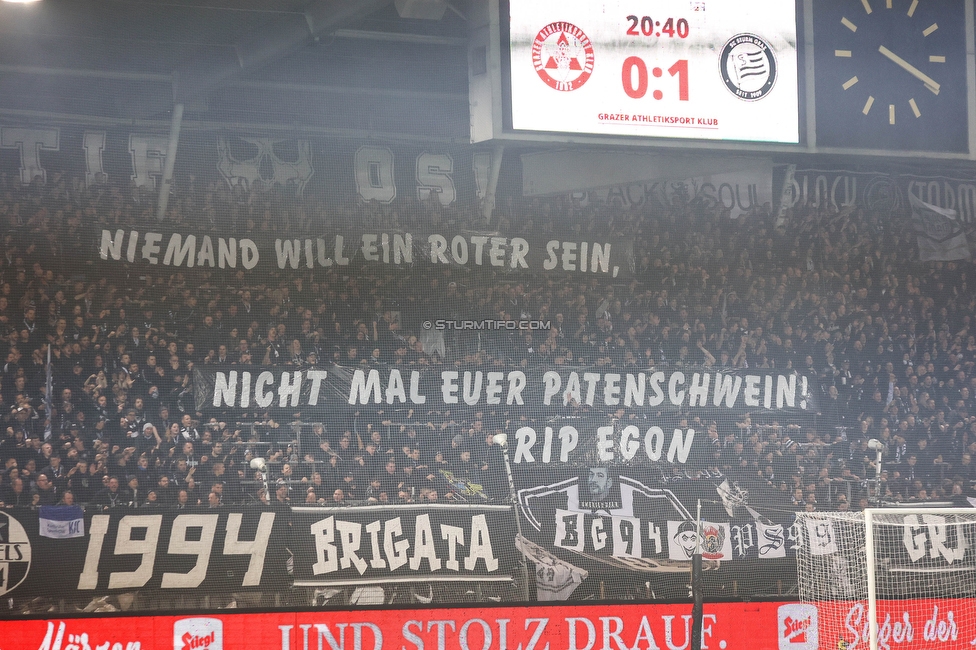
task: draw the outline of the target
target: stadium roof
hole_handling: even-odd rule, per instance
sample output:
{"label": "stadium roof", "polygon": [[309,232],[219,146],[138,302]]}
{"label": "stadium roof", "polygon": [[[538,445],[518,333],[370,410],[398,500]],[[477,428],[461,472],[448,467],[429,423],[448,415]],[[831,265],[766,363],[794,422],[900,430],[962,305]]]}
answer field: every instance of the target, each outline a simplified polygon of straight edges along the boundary
{"label": "stadium roof", "polygon": [[401,18],[393,0],[48,0],[30,5],[0,3],[0,120],[167,127],[175,100],[185,104],[184,129],[214,125],[355,135],[374,135],[465,140],[467,136],[467,1],[419,3],[441,7],[443,14],[438,20]]}

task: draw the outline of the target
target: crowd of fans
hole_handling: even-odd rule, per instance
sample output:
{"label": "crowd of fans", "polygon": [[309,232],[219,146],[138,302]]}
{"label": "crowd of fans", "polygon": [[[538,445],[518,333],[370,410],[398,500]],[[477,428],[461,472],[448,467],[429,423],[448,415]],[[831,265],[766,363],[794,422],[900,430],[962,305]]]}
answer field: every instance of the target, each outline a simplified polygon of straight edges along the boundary
{"label": "crowd of fans", "polygon": [[[490,225],[474,210],[443,208],[435,201],[394,206],[290,197],[279,188],[230,189],[190,177],[175,190],[168,219],[173,226],[246,234],[312,232],[355,224],[373,229],[470,228],[510,235],[565,233],[586,240],[618,236],[635,242],[635,270],[629,281],[554,272],[514,273],[424,265],[390,271],[381,265],[251,275],[204,269],[177,270],[102,264],[95,254],[100,227],[140,229],[155,221],[153,200],[143,189],[85,183],[52,173],[46,182],[0,177],[0,315],[1,503],[5,508],[76,503],[91,509],[209,506],[254,502],[335,504],[498,499],[509,491],[493,436],[538,416],[528,407],[445,411],[399,408],[300,412],[200,413],[193,408],[193,368],[204,364],[511,367],[568,366],[760,368],[794,369],[818,379],[818,415],[796,419],[752,413],[715,421],[707,411],[682,413],[708,433],[712,451],[679,471],[689,478],[718,472],[796,509],[854,509],[874,498],[875,458],[866,441],[875,437],[886,444],[879,496],[898,501],[965,499],[976,481],[976,279],[971,262],[921,263],[905,215],[800,206],[780,220],[764,205],[738,218],[679,192],[668,200],[628,206],[583,203],[566,198],[502,201]],[[552,323],[546,332],[438,332],[419,326],[427,319],[537,319]],[[54,386],[47,395],[49,349]],[[253,469],[251,459],[267,460],[267,470]],[[624,418],[653,417],[636,409]]]}

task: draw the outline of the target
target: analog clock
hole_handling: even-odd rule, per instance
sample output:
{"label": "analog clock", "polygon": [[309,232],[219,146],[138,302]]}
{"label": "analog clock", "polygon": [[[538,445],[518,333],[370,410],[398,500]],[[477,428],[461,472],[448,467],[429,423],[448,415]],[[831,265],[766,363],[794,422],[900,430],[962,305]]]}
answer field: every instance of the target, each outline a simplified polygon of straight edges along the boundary
{"label": "analog clock", "polygon": [[966,65],[965,0],[825,0],[814,3],[814,15],[817,146],[902,151],[968,152]]}

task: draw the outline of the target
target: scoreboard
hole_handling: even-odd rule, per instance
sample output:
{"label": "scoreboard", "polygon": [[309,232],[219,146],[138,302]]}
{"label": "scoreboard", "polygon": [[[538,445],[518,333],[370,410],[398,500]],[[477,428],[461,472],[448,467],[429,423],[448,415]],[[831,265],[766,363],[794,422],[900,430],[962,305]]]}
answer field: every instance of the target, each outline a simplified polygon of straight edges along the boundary
{"label": "scoreboard", "polygon": [[472,33],[469,78],[472,141],[503,140],[575,142],[803,153],[852,153],[974,159],[976,124],[973,0],[487,0],[486,23]]}
{"label": "scoreboard", "polygon": [[510,0],[509,44],[511,65],[512,127],[517,130],[608,134],[647,137],[766,141],[794,143],[799,142],[796,23],[795,7],[792,1],[750,2],[663,0],[652,2],[629,0]]}

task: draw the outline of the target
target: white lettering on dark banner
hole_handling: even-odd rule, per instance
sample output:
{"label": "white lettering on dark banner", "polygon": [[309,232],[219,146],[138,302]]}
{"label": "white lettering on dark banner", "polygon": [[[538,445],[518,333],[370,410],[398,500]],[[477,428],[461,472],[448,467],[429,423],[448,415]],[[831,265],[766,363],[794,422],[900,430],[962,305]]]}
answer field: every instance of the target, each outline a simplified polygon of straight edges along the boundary
{"label": "white lettering on dark banner", "polygon": [[836,211],[858,207],[868,209],[907,212],[909,204],[908,194],[912,194],[924,202],[943,208],[956,210],[961,221],[970,223],[976,220],[976,186],[971,179],[954,178],[942,176],[920,176],[891,174],[880,172],[858,172],[843,170],[797,170],[783,187],[784,205],[788,208],[799,205]]}
{"label": "white lettering on dark banner", "polygon": [[[809,410],[814,408],[808,378],[800,375],[725,374],[721,372],[652,372],[612,373],[581,371],[532,370],[488,371],[372,369],[332,366],[332,370],[316,369],[285,371],[274,368],[195,370],[194,386],[197,408],[250,408],[324,406],[337,399],[353,406],[410,404],[419,406],[433,402],[445,405],[489,406],[572,407],[579,405],[624,408],[655,407],[665,411],[681,408],[748,410]],[[672,463],[677,456],[684,462],[694,431],[631,424],[619,431],[597,430],[601,443],[600,460],[630,460],[643,450],[654,461],[666,455]],[[546,463],[553,451],[563,457],[576,446],[581,432],[574,424],[562,428],[527,430],[516,435],[530,439],[519,447],[533,456],[537,436],[545,435],[544,459]]]}
{"label": "white lettering on dark banner", "polygon": [[135,262],[140,261],[154,265],[195,267],[200,266],[235,269],[239,266],[246,270],[254,269],[260,259],[257,246],[252,240],[204,236],[173,234],[164,240],[163,233],[118,230],[114,232],[102,229],[98,255],[104,260]]}
{"label": "white lettering on dark banner", "polygon": [[86,166],[86,186],[90,187],[99,182],[108,182],[108,176],[104,173],[103,157],[103,153],[105,149],[107,135],[105,131],[85,131],[83,137],[83,148],[85,152]]}
{"label": "white lettering on dark banner", "polygon": [[809,394],[807,377],[794,375],[725,375],[694,372],[689,376],[679,370],[668,374],[662,371],[647,373],[583,373],[582,377],[576,372],[569,373],[564,385],[561,373],[550,371],[544,374],[545,389],[543,403],[548,407],[556,397],[564,406],[573,402],[590,406],[598,403],[608,406],[659,406],[666,402],[674,406],[727,407],[745,406],[751,408],[806,408],[806,398]]}
{"label": "white lettering on dark banner", "polygon": [[41,164],[40,155],[41,151],[58,151],[60,147],[60,129],[56,127],[46,128],[26,128],[6,126],[0,128],[0,148],[17,148],[20,159],[20,177],[23,184],[28,185],[37,177],[46,183],[46,171]]}
{"label": "white lettering on dark banner", "polygon": [[638,558],[662,553],[661,528],[652,521],[644,522],[635,517],[613,516],[596,516],[581,512],[572,512],[557,509],[553,546],[578,551],[589,549],[608,552],[614,557]]}
{"label": "white lettering on dark banner", "polygon": [[[789,408],[806,409],[809,390],[807,377],[794,375],[726,375],[694,372],[688,377],[684,372],[616,373],[569,372],[564,379],[558,371],[547,371],[542,378],[543,386],[542,405],[560,404],[564,406],[575,404],[614,406],[660,406],[666,403],[671,406],[784,409]],[[442,371],[440,375],[443,404],[458,404],[462,398],[467,405],[500,404],[502,399],[499,386],[502,381],[507,381],[505,404],[523,404],[522,395],[527,376],[522,372]],[[378,370],[355,370],[349,395],[349,404],[394,403],[389,394],[392,387],[402,390],[402,383],[395,383],[391,373],[385,394]]]}
{"label": "white lettering on dark banner", "polygon": [[219,371],[215,374],[212,406],[216,407],[235,406],[249,409],[253,403],[258,408],[267,408],[273,405],[283,407],[299,405],[303,387],[307,384],[308,390],[304,403],[313,406],[318,405],[322,382],[329,374],[324,370],[306,370],[308,371],[281,372],[276,379],[274,372],[266,371],[253,373],[248,371]]}
{"label": "white lettering on dark banner", "polygon": [[362,576],[371,568],[390,572],[406,567],[415,572],[432,573],[439,571],[472,572],[480,566],[490,574],[499,568],[499,562],[494,555],[486,516],[482,514],[471,517],[467,529],[456,526],[431,522],[429,513],[417,516],[413,522],[414,533],[412,540],[405,536],[402,517],[396,517],[385,520],[375,520],[366,525],[353,521],[347,521],[331,516],[311,524],[309,531],[315,537],[316,561],[312,568],[313,575],[325,575],[353,567]]}
{"label": "white lettering on dark banner", "polygon": [[[644,433],[634,425],[624,427],[617,435],[612,426],[597,427],[596,433],[597,461],[606,463],[631,461],[642,448],[648,459],[655,462],[665,460],[670,463],[687,463],[695,436],[694,429],[674,429],[666,446],[667,435],[661,427],[651,425]],[[572,452],[576,450],[580,439],[580,433],[576,427],[567,425],[559,428],[557,435],[552,427],[546,427],[541,445],[541,460],[532,451],[538,452],[539,435],[534,428],[526,426],[517,429],[515,436],[516,447],[514,457],[514,464],[541,462],[546,465],[556,460],[561,463],[570,462]]]}
{"label": "white lettering on dark banner", "polygon": [[168,137],[146,134],[131,134],[129,140],[129,151],[131,158],[133,172],[131,176],[132,183],[136,186],[149,188],[155,190],[157,181],[163,174],[168,148]]}
{"label": "white lettering on dark banner", "polygon": [[417,157],[416,164],[417,199],[421,201],[429,200],[431,195],[435,195],[442,206],[447,207],[455,202],[457,194],[453,178],[454,170],[454,160],[449,154],[435,154],[424,152]]}
{"label": "white lettering on dark banner", "polygon": [[422,258],[426,263],[515,270],[562,271],[617,276],[630,273],[632,250],[625,242],[541,240],[530,242],[524,238],[466,234],[393,232],[353,233],[297,239],[278,238],[259,246],[254,240],[205,234],[165,233],[102,229],[99,235],[99,258],[109,261],[192,268],[199,267],[252,270],[261,263],[272,264],[279,270],[295,270],[349,266],[353,259],[363,263],[402,266],[412,265]]}
{"label": "white lettering on dark banner", "polygon": [[[383,203],[392,203],[397,196],[395,169],[395,156],[388,147],[364,146],[357,151],[354,157],[354,171],[356,180],[357,192],[363,201],[375,201]],[[454,177],[455,165],[453,158],[449,154],[424,152],[417,156],[415,162],[416,198],[424,202],[434,195],[442,206],[447,207],[456,202],[457,194]],[[478,162],[474,160],[473,165],[477,171]]]}
{"label": "white lettering on dark banner", "polygon": [[[196,556],[193,567],[186,573],[162,572],[160,586],[164,589],[190,589],[199,587],[206,578],[213,554],[249,556],[248,568],[241,579],[241,587],[260,586],[275,517],[273,512],[262,512],[252,541],[239,539],[243,516],[240,512],[227,514],[223,549],[213,547],[221,514],[186,514],[177,516],[173,521],[168,540],[161,538],[164,515],[127,515],[118,520],[114,556],[140,556],[139,564],[134,570],[109,572],[108,589],[136,589],[144,587],[156,573],[156,561],[162,555]],[[100,581],[100,562],[105,539],[112,519],[109,515],[94,515],[91,520],[89,531],[89,541],[84,567],[79,577],[78,590],[96,590]]]}
{"label": "white lettering on dark banner", "polygon": [[[955,518],[951,516],[947,522],[947,517],[931,514],[905,515],[904,524],[903,542],[907,552],[913,563],[917,562],[925,557],[927,549],[930,558],[935,559],[942,558],[949,564],[964,558],[968,546],[967,541],[960,526],[954,526]],[[955,545],[950,547],[950,542]],[[951,536],[952,542],[948,541]]]}
{"label": "white lettering on dark banner", "polygon": [[681,201],[701,203],[707,209],[714,210],[720,206],[735,216],[760,208],[763,204],[772,202],[772,178],[759,180],[764,175],[756,173],[739,174],[721,174],[706,178],[700,177],[677,181],[652,181],[613,186],[603,189],[572,193],[573,198],[584,203],[616,205],[624,207],[642,207],[654,199],[664,205],[670,205],[674,199],[680,197]]}

